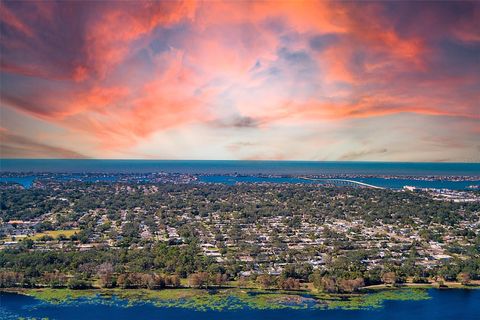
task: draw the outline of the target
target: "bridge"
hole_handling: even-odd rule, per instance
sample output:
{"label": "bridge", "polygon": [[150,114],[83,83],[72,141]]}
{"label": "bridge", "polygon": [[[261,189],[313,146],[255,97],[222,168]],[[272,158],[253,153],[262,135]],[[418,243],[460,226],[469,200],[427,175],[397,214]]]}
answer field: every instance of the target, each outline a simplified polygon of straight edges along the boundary
{"label": "bridge", "polygon": [[346,179],[330,178],[323,178],[319,179],[304,177],[298,177],[301,179],[315,181],[321,182],[330,183],[337,185],[352,186],[356,186],[367,187],[377,189],[385,189],[385,188],[365,183],[353,180]]}

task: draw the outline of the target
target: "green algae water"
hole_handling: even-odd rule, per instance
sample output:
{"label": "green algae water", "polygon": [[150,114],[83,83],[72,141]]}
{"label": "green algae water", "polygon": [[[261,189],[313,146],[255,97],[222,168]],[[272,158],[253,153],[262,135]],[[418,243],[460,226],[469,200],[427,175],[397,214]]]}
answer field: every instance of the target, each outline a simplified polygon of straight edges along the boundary
{"label": "green algae water", "polygon": [[313,319],[334,320],[343,319],[413,319],[455,319],[476,320],[480,319],[480,290],[401,289],[381,291],[347,298],[317,297],[306,295],[293,295],[243,291],[227,294],[209,293],[172,299],[165,293],[156,293],[127,298],[116,295],[107,296],[92,292],[83,294],[61,291],[57,293],[48,290],[31,296],[14,293],[0,293],[0,319],[71,319],[76,320],[89,319],[215,319],[293,319],[300,320]]}

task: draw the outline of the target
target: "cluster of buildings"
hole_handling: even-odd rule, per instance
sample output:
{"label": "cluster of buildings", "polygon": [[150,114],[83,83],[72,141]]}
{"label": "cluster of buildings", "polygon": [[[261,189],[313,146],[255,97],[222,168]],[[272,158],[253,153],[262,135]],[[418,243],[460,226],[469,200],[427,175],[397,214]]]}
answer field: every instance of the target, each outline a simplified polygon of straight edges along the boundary
{"label": "cluster of buildings", "polygon": [[[216,199],[216,206],[212,206],[212,201],[207,197],[200,203],[192,205],[190,197],[195,190],[186,189],[184,196],[178,190],[171,194],[162,194],[163,199],[172,199],[173,203],[157,203],[153,212],[150,206],[129,208],[112,209],[107,206],[88,210],[80,213],[75,212],[73,200],[66,195],[59,194],[57,198],[66,202],[64,214],[50,211],[32,220],[0,220],[0,249],[18,246],[26,239],[34,240],[30,250],[86,250],[103,247],[116,248],[122,247],[139,248],[154,242],[161,241],[174,245],[184,245],[190,237],[196,237],[202,254],[222,263],[235,260],[249,267],[245,274],[261,270],[273,274],[279,274],[286,263],[308,264],[314,269],[321,268],[334,257],[353,255],[363,251],[362,261],[369,269],[382,265],[386,260],[398,262],[414,258],[417,264],[430,268],[462,254],[451,250],[451,246],[469,246],[473,240],[460,230],[476,234],[480,229],[479,212],[471,212],[454,227],[432,222],[427,224],[418,217],[413,217],[407,222],[386,223],[380,219],[370,221],[364,217],[369,215],[369,203],[374,204],[378,199],[368,199],[357,205],[357,195],[350,194],[349,189],[321,197],[305,199],[309,204],[302,211],[302,206],[290,207],[275,192],[281,194],[284,187],[271,187],[267,193],[240,194]],[[140,194],[146,196],[166,191],[153,184],[131,186],[127,184],[111,184],[112,193]],[[279,215],[274,211],[268,214],[255,212],[255,208],[260,208],[267,202],[275,203],[271,210],[281,207],[286,208]],[[232,200],[248,202],[249,209],[237,210],[230,205]],[[39,226],[47,222],[54,229],[54,233],[48,230],[39,230]],[[203,205],[208,209],[200,213],[194,207]],[[184,205],[178,206],[179,197],[184,197]],[[345,208],[352,214],[337,214]],[[65,216],[75,217],[68,221]],[[318,208],[318,212],[312,211],[311,208]],[[59,237],[62,232],[68,236]],[[443,193],[434,194],[439,197]]]}
{"label": "cluster of buildings", "polygon": [[[386,221],[372,214],[377,210],[403,210],[402,203],[393,208],[376,207],[383,198],[373,190],[363,193],[353,188],[324,188],[317,186],[253,185],[235,190],[212,185],[190,184],[197,179],[190,175],[157,174],[137,177],[151,180],[144,184],[121,182],[101,185],[65,185],[47,180],[41,187],[55,191],[44,201],[56,201],[61,207],[27,220],[16,219],[0,220],[0,250],[20,245],[30,238],[30,250],[87,250],[101,247],[118,248],[122,247],[139,248],[160,241],[182,246],[193,237],[197,240],[202,254],[221,263],[236,261],[247,266],[246,274],[258,270],[277,275],[287,263],[305,264],[314,269],[321,268],[330,262],[332,258],[357,254],[368,269],[382,265],[386,260],[400,263],[413,257],[418,265],[430,268],[456,257],[462,258],[462,253],[452,248],[469,246],[480,229],[479,211],[464,212],[460,206],[454,214],[460,218],[455,226],[431,221],[427,223],[414,214],[405,221]],[[425,189],[404,186],[405,194],[419,192],[419,200],[425,197],[457,203],[480,202],[480,198],[477,192]],[[94,200],[102,199],[95,205],[79,207],[79,197],[87,194]],[[405,203],[411,203],[412,198],[407,198]],[[130,206],[134,200],[137,206]]]}

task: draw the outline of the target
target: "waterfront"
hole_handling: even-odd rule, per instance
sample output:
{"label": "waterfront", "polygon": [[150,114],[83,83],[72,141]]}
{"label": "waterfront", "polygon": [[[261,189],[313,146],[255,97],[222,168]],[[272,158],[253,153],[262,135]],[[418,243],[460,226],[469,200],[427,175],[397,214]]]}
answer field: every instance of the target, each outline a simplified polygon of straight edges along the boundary
{"label": "waterfront", "polygon": [[[480,180],[472,180],[460,181],[436,179],[430,180],[397,178],[364,177],[366,178],[349,178],[349,180],[376,186],[381,188],[394,189],[401,189],[405,186],[412,186],[418,188],[429,188],[455,190],[468,190],[471,185],[477,186],[480,185]],[[233,185],[237,183],[299,183],[322,184],[335,184],[335,179],[318,179],[312,180],[302,179],[298,177],[274,177],[252,176],[211,175],[207,176],[200,176],[199,180],[206,183],[218,183],[230,185]],[[338,182],[342,182],[340,178]]]}
{"label": "waterfront", "polygon": [[[359,177],[355,178],[349,178],[349,180],[372,185],[382,188],[391,189],[401,189],[405,186],[412,186],[416,188],[426,188],[456,190],[470,190],[471,186],[480,186],[480,180],[449,180],[437,179],[429,180],[400,178]],[[246,176],[226,175],[201,175],[197,176],[192,176],[192,181],[198,178],[198,182],[209,183],[217,183],[229,185],[234,185],[238,183],[261,183],[284,184],[334,184],[334,180],[330,179],[321,179],[309,180],[298,177],[255,176],[253,175]],[[52,175],[54,178],[48,178],[54,180],[66,182],[71,181],[94,182],[117,182],[120,180],[115,175],[99,176],[82,176],[71,174],[59,176]],[[16,175],[5,177],[0,177],[0,183],[15,183],[19,184],[25,188],[31,188],[36,180],[43,180],[44,176],[30,175]],[[150,182],[147,178],[140,182]]]}
{"label": "waterfront", "polygon": [[315,319],[370,319],[374,320],[387,319],[433,319],[444,320],[450,319],[477,320],[480,313],[480,290],[457,289],[445,290],[431,289],[426,292],[429,296],[420,298],[389,300],[383,300],[379,306],[359,306],[324,308],[319,308],[312,305],[303,305],[299,308],[292,307],[278,308],[274,306],[258,308],[239,304],[234,298],[229,301],[236,308],[229,308],[228,302],[221,308],[210,307],[204,308],[198,306],[163,306],[147,301],[130,301],[116,297],[108,297],[78,298],[60,302],[50,302],[23,295],[12,293],[0,293],[0,317],[6,320],[22,318],[29,319],[35,318],[80,320],[89,319],[104,319],[111,318],[119,320],[126,319],[254,319],[289,319],[294,318],[298,320]]}
{"label": "waterfront", "polygon": [[[93,182],[125,182],[148,183],[165,182],[164,175],[175,175],[174,181],[184,183],[192,182],[215,183],[233,185],[237,183],[312,184],[336,184],[343,185],[341,181],[332,181],[331,178],[346,179],[388,189],[401,189],[406,185],[418,188],[427,188],[457,190],[471,190],[480,186],[480,163],[411,163],[389,162],[353,162],[247,161],[165,161],[123,160],[80,160],[0,159],[0,183],[17,183],[26,188],[32,187],[36,181],[44,180]],[[314,180],[302,179],[302,177],[318,178]]]}

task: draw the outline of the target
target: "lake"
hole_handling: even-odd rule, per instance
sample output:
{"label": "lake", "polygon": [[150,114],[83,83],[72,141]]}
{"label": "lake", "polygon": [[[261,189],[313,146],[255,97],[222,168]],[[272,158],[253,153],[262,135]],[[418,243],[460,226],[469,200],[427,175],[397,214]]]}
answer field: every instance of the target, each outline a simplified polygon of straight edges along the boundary
{"label": "lake", "polygon": [[480,290],[469,290],[455,289],[443,290],[432,289],[428,290],[429,299],[400,301],[396,300],[385,300],[379,308],[371,308],[356,310],[334,309],[321,309],[310,307],[302,309],[257,309],[245,307],[234,310],[208,310],[201,311],[191,308],[167,307],[159,307],[149,303],[128,303],[128,301],[114,298],[81,298],[58,304],[46,302],[32,297],[13,293],[0,293],[0,318],[6,320],[22,318],[52,319],[70,319],[74,320],[109,319],[121,320],[126,319],[195,319],[204,320],[227,319],[231,320],[252,319],[298,320],[317,319],[327,320],[352,319],[360,320],[364,319],[375,320],[385,319],[394,320],[398,319],[419,320],[431,319],[442,320],[460,319],[465,320],[480,320]]}

